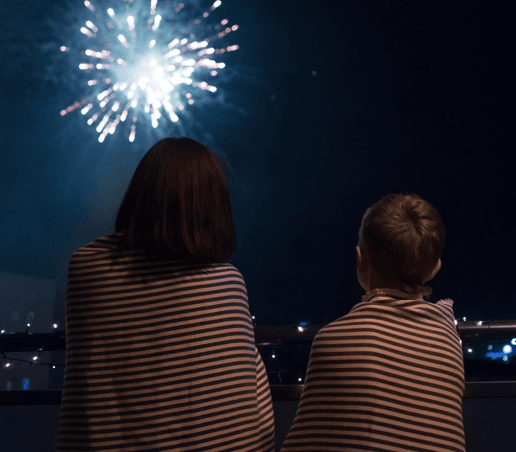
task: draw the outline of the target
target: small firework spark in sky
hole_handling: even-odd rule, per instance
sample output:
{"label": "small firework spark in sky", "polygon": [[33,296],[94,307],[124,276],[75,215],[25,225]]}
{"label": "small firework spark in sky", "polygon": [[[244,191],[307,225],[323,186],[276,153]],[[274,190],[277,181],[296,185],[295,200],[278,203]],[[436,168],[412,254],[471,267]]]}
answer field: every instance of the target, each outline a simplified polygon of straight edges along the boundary
{"label": "small firework spark in sky", "polygon": [[[113,134],[120,124],[128,120],[130,128],[126,126],[129,141],[135,141],[138,118],[147,119],[154,129],[163,121],[179,122],[179,116],[188,104],[193,104],[197,98],[217,91],[213,81],[226,64],[217,60],[221,55],[238,49],[238,44],[215,48],[212,43],[237,30],[239,25],[230,25],[228,19],[211,22],[208,18],[222,3],[218,0],[203,12],[199,12],[193,19],[186,16],[184,3],[178,3],[174,8],[168,0],[159,3],[155,0],[125,0],[119,4],[119,10],[110,7],[105,10],[87,0],[83,2],[91,17],[80,28],[81,38],[76,42],[87,47],[80,50],[81,59],[77,69],[87,74],[85,82],[90,95],[60,111],[61,117],[79,108],[82,114],[88,116],[87,124],[96,127],[99,142],[103,142],[108,134]],[[72,52],[71,47],[63,45],[59,48],[63,52]]]}

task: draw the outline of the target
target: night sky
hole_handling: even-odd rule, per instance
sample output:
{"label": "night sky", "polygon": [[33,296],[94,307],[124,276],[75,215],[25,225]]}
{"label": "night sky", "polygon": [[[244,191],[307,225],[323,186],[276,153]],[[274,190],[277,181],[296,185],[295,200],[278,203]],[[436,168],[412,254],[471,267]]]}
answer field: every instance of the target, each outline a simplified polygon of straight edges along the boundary
{"label": "night sky", "polygon": [[[494,4],[462,1],[440,2],[317,0],[224,0],[221,7],[229,19],[240,26],[232,39],[241,48],[227,57],[228,76],[218,84],[224,103],[194,105],[181,129],[171,123],[130,143],[126,134],[109,135],[103,145],[78,111],[61,118],[58,112],[80,97],[73,81],[74,68],[67,67],[57,47],[74,41],[69,25],[76,11],[85,14],[81,0],[41,2],[28,0],[22,10],[8,4],[0,21],[1,44],[0,125],[1,148],[0,181],[1,236],[0,271],[55,280],[57,289],[55,303],[37,307],[52,312],[52,318],[64,325],[64,300],[68,260],[75,249],[113,230],[116,212],[128,183],[141,157],[159,137],[189,134],[224,156],[230,172],[239,246],[233,261],[246,280],[251,310],[260,324],[326,323],[346,314],[364,293],[356,280],[355,249],[361,217],[367,207],[388,193],[413,192],[432,203],[440,212],[448,232],[440,272],[430,284],[435,289],[431,299],[454,298],[456,316],[472,319],[516,319],[516,299],[513,292],[516,248],[514,203],[515,185],[514,164],[514,5],[508,1]],[[50,32],[62,21],[62,33]]]}

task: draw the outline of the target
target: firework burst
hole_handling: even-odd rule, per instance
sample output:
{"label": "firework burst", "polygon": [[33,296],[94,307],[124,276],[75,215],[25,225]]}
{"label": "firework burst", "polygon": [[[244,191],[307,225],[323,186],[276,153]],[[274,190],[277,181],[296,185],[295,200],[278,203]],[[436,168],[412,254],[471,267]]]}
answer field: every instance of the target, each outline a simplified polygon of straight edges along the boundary
{"label": "firework burst", "polygon": [[[75,102],[61,111],[61,117],[76,110],[88,117],[87,124],[95,128],[99,135],[98,140],[102,143],[107,136],[122,127],[121,123],[130,123],[124,127],[131,142],[135,140],[138,121],[149,121],[154,129],[166,121],[178,122],[184,109],[201,98],[216,92],[215,80],[226,63],[219,61],[223,54],[239,49],[235,44],[222,47],[214,47],[214,43],[238,29],[238,25],[229,23],[228,19],[212,21],[211,15],[222,3],[218,0],[205,10],[188,11],[183,2],[174,6],[168,1],[149,0],[145,2],[130,0],[119,2],[117,10],[113,7],[105,8],[86,0],[84,4],[90,17],[80,28],[79,44],[80,60],[76,62],[79,71],[86,75],[84,82],[88,91],[88,96]],[[71,46],[64,45],[59,48],[63,52],[74,52]]]}

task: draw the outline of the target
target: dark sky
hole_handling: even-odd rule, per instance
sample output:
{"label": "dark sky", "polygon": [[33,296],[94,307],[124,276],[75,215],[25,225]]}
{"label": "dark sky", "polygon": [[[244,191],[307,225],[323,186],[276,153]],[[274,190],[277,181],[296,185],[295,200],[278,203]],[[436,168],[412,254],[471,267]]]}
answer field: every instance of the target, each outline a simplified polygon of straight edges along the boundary
{"label": "dark sky", "polygon": [[[494,5],[463,1],[445,2],[306,0],[225,0],[222,7],[230,20],[241,25],[233,39],[241,48],[227,57],[228,75],[219,86],[224,105],[201,105],[191,109],[189,123],[181,130],[170,125],[132,144],[116,133],[100,145],[80,115],[59,117],[59,111],[78,98],[72,78],[55,48],[56,43],[74,40],[67,28],[54,26],[71,22],[76,2],[60,0],[44,3],[29,0],[24,10],[9,9],[2,17],[0,111],[1,162],[0,171],[0,231],[4,240],[0,253],[0,271],[54,279],[58,287],[55,305],[46,307],[59,322],[64,318],[64,290],[67,262],[75,249],[112,230],[116,211],[131,175],[144,152],[160,137],[187,133],[225,155],[230,167],[239,246],[233,262],[246,278],[251,309],[260,323],[329,322],[347,313],[363,294],[355,274],[355,246],[361,217],[366,208],[387,193],[414,192],[430,202],[438,209],[448,230],[442,269],[433,281],[434,299],[454,298],[456,315],[476,319],[516,319],[516,299],[512,291],[515,267],[514,160],[514,6],[506,2]],[[68,7],[69,16],[58,17],[57,7]]]}

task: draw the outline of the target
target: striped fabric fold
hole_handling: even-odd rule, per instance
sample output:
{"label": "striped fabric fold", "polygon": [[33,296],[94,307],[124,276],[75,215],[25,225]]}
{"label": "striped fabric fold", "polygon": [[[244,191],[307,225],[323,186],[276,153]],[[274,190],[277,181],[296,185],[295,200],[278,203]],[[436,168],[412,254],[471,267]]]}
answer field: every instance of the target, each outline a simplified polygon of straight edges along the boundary
{"label": "striped fabric fold", "polygon": [[460,340],[455,327],[451,300],[441,300],[435,303],[379,295],[357,304],[350,313],[321,329],[313,342],[304,386],[297,414],[281,450],[283,452],[321,451],[434,452],[465,452],[465,446],[462,410],[462,399],[464,392],[464,370]]}
{"label": "striped fabric fold", "polygon": [[150,261],[143,251],[117,251],[121,233],[104,236],[75,252],[69,264],[66,310],[66,363],[57,448],[58,452],[82,451],[111,452],[219,451],[272,452],[274,448],[274,417],[267,376],[261,357],[255,345],[252,320],[249,311],[245,282],[239,271],[230,264],[198,264],[181,261]]}

